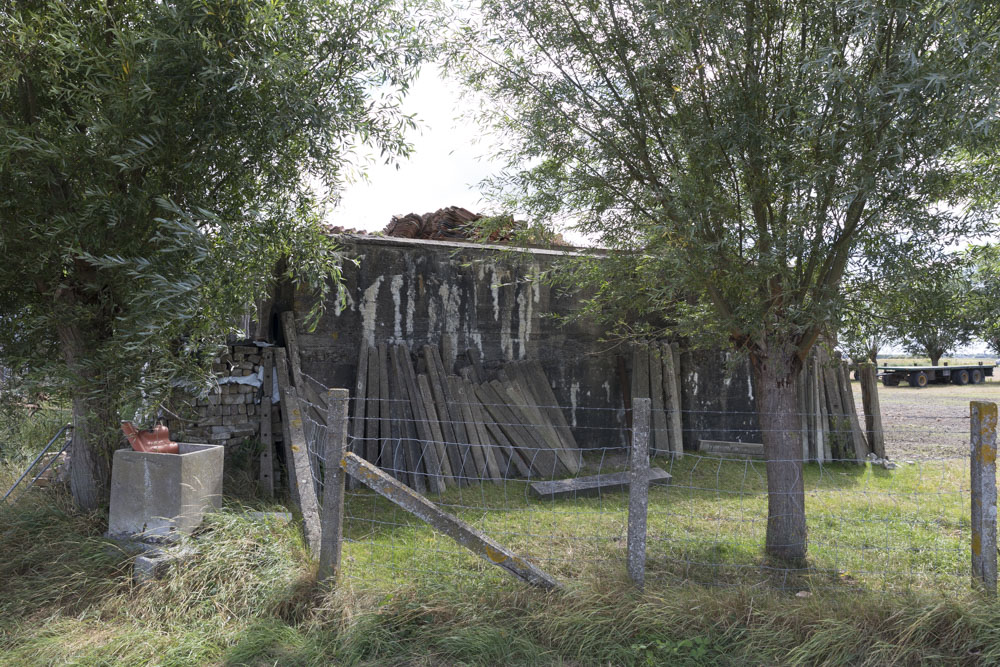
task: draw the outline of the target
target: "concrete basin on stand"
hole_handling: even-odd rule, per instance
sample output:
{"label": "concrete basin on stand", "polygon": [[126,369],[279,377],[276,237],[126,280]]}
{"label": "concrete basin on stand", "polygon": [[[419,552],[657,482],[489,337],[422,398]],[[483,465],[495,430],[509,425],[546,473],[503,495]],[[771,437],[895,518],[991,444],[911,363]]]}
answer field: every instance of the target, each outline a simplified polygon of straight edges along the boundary
{"label": "concrete basin on stand", "polygon": [[108,536],[113,537],[170,537],[181,533],[189,534],[201,524],[205,512],[221,507],[224,447],[217,445],[179,443],[179,453],[173,454],[140,452],[126,449],[116,451],[113,458]]}

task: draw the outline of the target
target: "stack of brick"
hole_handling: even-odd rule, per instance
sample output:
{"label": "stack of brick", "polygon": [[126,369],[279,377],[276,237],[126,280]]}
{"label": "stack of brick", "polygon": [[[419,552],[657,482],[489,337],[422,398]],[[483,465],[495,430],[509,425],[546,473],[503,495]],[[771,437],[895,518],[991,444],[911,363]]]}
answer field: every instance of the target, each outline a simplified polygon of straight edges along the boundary
{"label": "stack of brick", "polygon": [[[200,442],[233,446],[241,444],[247,439],[260,438],[261,400],[272,400],[273,390],[270,381],[265,385],[262,378],[264,374],[262,348],[245,345],[234,345],[212,365],[218,383],[205,398],[195,400],[196,415],[190,421],[183,424],[168,424],[179,439],[188,442]],[[280,410],[276,408],[272,412],[272,432],[277,441],[281,438]]]}

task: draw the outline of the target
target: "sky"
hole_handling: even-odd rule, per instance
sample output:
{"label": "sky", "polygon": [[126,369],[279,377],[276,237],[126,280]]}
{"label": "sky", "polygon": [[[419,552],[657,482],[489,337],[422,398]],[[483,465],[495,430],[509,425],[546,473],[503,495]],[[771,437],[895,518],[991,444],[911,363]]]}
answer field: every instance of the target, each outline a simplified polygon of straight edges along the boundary
{"label": "sky", "polygon": [[416,114],[420,128],[408,135],[414,149],[410,158],[400,162],[398,171],[394,165],[377,164],[367,169],[368,181],[356,181],[345,186],[339,205],[326,216],[330,224],[369,231],[381,231],[394,215],[412,213],[422,214],[449,206],[460,206],[477,213],[490,213],[481,197],[477,183],[499,170],[499,165],[488,159],[492,139],[489,133],[467,119],[460,118],[463,107],[459,92],[460,84],[442,78],[434,66],[423,70],[416,80],[404,102],[404,112]]}

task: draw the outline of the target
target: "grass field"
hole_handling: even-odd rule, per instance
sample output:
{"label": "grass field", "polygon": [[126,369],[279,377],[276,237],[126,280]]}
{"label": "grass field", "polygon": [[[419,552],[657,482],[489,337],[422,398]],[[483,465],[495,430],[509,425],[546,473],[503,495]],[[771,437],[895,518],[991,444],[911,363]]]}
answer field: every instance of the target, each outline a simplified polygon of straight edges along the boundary
{"label": "grass field", "polygon": [[[0,509],[0,652],[2,664],[320,665],[325,664],[626,664],[994,664],[1000,661],[1000,606],[969,591],[967,432],[968,400],[1000,397],[1000,384],[969,387],[879,388],[891,447],[901,465],[896,470],[845,464],[805,466],[810,567],[799,570],[776,569],[761,556],[767,502],[762,464],[726,462],[689,455],[677,462],[660,461],[674,476],[672,485],[650,491],[648,584],[640,593],[629,584],[624,566],[626,512],[622,495],[552,502],[530,499],[521,482],[450,490],[435,500],[544,568],[565,584],[562,592],[544,593],[527,589],[371,493],[359,490],[348,494],[342,585],[331,591],[319,586],[296,525],[252,520],[245,510],[268,506],[230,500],[197,537],[198,556],[161,582],[138,587],[130,581],[130,555],[103,537],[105,519],[73,512],[65,495],[38,491],[11,509]],[[934,447],[914,452],[911,443],[932,442]],[[9,462],[0,477],[9,480],[15,466]]]}

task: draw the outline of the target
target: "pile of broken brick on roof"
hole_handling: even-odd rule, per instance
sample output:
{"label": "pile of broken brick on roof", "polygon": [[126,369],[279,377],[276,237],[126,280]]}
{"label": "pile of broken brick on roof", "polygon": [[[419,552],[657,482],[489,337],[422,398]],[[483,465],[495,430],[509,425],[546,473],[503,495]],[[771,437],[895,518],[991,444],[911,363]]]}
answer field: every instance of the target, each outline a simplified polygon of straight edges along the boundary
{"label": "pile of broken brick on roof", "polygon": [[[525,224],[508,217],[507,224],[487,229],[475,224],[485,217],[481,214],[477,214],[461,207],[451,206],[421,215],[414,213],[394,216],[382,232],[384,236],[390,237],[429,240],[462,240],[483,242],[502,243],[511,241],[513,233]],[[340,227],[335,227],[329,230],[333,233],[359,234],[364,235],[368,232]],[[551,245],[565,245],[560,236],[552,240]]]}

